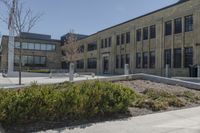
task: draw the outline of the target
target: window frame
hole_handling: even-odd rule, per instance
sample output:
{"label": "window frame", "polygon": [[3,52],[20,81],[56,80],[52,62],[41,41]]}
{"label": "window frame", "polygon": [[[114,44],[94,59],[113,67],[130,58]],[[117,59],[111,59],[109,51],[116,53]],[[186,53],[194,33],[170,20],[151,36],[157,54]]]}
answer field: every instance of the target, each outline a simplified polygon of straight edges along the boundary
{"label": "window frame", "polygon": [[174,34],[177,34],[182,33],[183,29],[182,31],[182,18],[180,17],[181,18],[176,18],[174,21]]}

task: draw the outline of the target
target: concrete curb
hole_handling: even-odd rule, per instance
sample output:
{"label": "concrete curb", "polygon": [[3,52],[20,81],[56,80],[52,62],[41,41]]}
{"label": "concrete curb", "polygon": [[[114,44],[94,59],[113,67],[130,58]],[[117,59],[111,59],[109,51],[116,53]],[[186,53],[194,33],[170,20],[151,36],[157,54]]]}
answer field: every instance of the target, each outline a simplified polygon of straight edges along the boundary
{"label": "concrete curb", "polygon": [[[115,82],[113,81],[129,80],[139,80],[139,79],[152,81],[153,82],[162,83],[172,85],[177,85],[191,89],[200,90],[200,83],[196,83],[188,81],[185,81],[178,79],[169,78],[163,77],[152,75],[140,73],[140,74],[124,75],[118,76],[106,77],[108,78],[95,79],[93,80],[106,81],[111,81]],[[82,81],[74,81],[77,82],[84,82]]]}
{"label": "concrete curb", "polygon": [[[188,81],[185,81],[180,79],[176,79],[163,77],[152,75],[140,73],[138,74],[122,75],[118,76],[114,76],[102,78],[90,79],[88,80],[93,81],[97,80],[102,81],[112,81],[110,82],[125,80],[139,80],[139,79],[152,81],[153,82],[162,83],[172,85],[177,85],[191,89],[200,90],[200,83],[196,83]],[[26,87],[31,85],[25,85],[23,86],[17,86],[3,87],[5,88],[14,89]],[[86,78],[85,80],[73,81],[76,83],[87,81],[88,81]],[[53,84],[58,84],[56,83],[55,83]]]}

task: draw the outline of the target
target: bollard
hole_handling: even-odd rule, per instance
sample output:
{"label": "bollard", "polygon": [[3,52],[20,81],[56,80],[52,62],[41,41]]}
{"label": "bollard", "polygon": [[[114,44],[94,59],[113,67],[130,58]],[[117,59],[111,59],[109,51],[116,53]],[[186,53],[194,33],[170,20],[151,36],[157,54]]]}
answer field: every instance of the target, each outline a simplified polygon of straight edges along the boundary
{"label": "bollard", "polygon": [[50,78],[52,78],[52,70],[50,70],[49,77]]}
{"label": "bollard", "polygon": [[166,64],[165,73],[165,77],[167,77],[168,79],[169,75],[169,64]]}
{"label": "bollard", "polygon": [[124,71],[124,75],[129,75],[129,64],[125,64]]}
{"label": "bollard", "polygon": [[70,63],[69,76],[69,80],[71,83],[74,79],[74,63]]}

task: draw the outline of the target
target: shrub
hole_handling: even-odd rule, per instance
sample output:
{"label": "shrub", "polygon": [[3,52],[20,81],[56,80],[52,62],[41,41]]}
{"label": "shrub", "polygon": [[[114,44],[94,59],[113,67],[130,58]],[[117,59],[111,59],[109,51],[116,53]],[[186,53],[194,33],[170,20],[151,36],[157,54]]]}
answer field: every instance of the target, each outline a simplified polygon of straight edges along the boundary
{"label": "shrub", "polygon": [[152,110],[155,111],[165,110],[169,108],[167,107],[182,107],[186,105],[186,102],[182,99],[181,99],[175,95],[169,92],[162,90],[150,89],[146,89],[140,97],[135,103],[134,105],[137,107],[142,108],[147,108]]}
{"label": "shrub", "polygon": [[24,89],[14,90],[0,90],[0,122],[9,124],[16,123],[25,123],[45,120],[52,121],[75,120],[85,119],[89,119],[93,117],[105,116],[110,115],[116,113],[122,113],[126,112],[131,104],[137,97],[134,91],[126,87],[119,85],[107,82],[94,81],[92,82],[88,82],[76,84],[71,83],[67,83],[55,85],[40,85],[34,84],[30,87]]}

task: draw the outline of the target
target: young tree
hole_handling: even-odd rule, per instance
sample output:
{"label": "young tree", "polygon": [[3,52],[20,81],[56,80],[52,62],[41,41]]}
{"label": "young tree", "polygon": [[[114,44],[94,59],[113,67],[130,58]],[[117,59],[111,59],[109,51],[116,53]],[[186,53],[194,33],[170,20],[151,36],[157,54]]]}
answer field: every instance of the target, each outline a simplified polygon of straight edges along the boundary
{"label": "young tree", "polygon": [[19,0],[0,0],[0,4],[2,3],[6,8],[7,11],[5,16],[1,15],[0,18],[1,20],[7,24],[9,29],[12,28],[12,31],[13,29],[15,35],[19,38],[20,45],[19,64],[19,83],[21,86],[21,80],[22,62],[22,38],[21,34],[24,32],[30,32],[30,31],[36,24],[38,22],[42,15],[41,13],[34,15],[32,10],[29,8],[24,8],[24,4],[23,1]]}
{"label": "young tree", "polygon": [[67,60],[69,63],[73,63],[77,60],[79,52],[79,45],[77,43],[77,38],[73,31],[70,31],[70,32],[66,38],[65,47],[66,45],[66,54]]}
{"label": "young tree", "polygon": [[77,38],[73,31],[70,31],[67,37],[66,38],[65,47],[66,45],[66,57],[69,64],[70,62],[69,71],[69,77],[70,81],[73,81],[74,68],[74,64],[75,62],[78,58],[79,52],[80,54],[79,46],[77,42]]}

